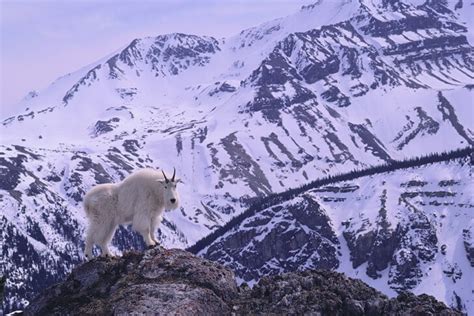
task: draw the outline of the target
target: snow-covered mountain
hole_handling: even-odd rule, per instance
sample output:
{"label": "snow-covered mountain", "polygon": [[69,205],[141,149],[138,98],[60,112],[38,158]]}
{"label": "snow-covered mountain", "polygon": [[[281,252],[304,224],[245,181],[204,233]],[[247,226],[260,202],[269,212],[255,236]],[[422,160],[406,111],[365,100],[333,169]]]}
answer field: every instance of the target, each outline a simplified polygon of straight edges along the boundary
{"label": "snow-covered mountain", "polygon": [[[98,61],[58,79],[45,90],[28,95],[18,106],[18,113],[2,120],[0,154],[0,234],[1,238],[0,274],[8,275],[5,310],[20,307],[38,290],[63,277],[82,257],[83,233],[86,223],[81,204],[82,196],[95,184],[120,180],[134,170],[144,167],[161,168],[169,172],[174,166],[185,183],[180,189],[184,201],[182,209],[168,214],[158,233],[165,246],[185,247],[205,236],[243,210],[256,198],[297,186],[326,175],[419,155],[464,147],[474,144],[474,118],[472,104],[474,70],[471,21],[468,14],[473,1],[321,0],[289,16],[262,24],[225,39],[181,34],[171,34],[138,39]],[[131,246],[142,247],[141,238],[126,229],[120,229],[113,242],[118,251]]]}
{"label": "snow-covered mountain", "polygon": [[214,240],[202,245],[199,253],[206,258],[220,262],[232,269],[241,280],[252,284],[263,276],[319,268],[338,270],[380,289],[389,295],[408,290],[418,294],[427,293],[462,311],[472,313],[474,309],[472,274],[474,266],[474,245],[472,241],[473,232],[474,188],[472,180],[474,163],[471,152],[460,158],[370,175],[313,187],[287,198],[274,198],[277,202],[250,213],[222,232]]}

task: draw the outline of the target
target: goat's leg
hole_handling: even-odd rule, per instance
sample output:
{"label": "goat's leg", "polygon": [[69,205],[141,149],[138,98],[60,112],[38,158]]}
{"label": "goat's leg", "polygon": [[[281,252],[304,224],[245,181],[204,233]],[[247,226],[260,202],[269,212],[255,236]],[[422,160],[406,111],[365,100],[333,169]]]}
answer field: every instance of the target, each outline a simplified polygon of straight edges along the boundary
{"label": "goat's leg", "polygon": [[102,230],[100,236],[99,245],[102,251],[102,256],[112,256],[108,247],[112,239],[115,232],[117,226],[113,223],[106,223],[108,224],[104,224],[101,228]]}
{"label": "goat's leg", "polygon": [[156,242],[152,240],[151,236],[150,235],[150,223],[151,219],[147,216],[142,214],[136,214],[133,219],[132,226],[133,229],[142,235],[143,239],[147,246],[155,246]]}
{"label": "goat's leg", "polygon": [[156,234],[156,230],[158,226],[162,221],[163,219],[161,215],[157,215],[152,218],[150,224],[150,236],[153,241],[157,244],[159,244],[159,242],[156,237],[155,234]]}
{"label": "goat's leg", "polygon": [[90,222],[87,231],[87,233],[85,241],[85,251],[84,249],[85,256],[88,260],[92,259],[93,256],[92,251],[94,244],[96,243],[95,234],[98,228],[93,222]]}

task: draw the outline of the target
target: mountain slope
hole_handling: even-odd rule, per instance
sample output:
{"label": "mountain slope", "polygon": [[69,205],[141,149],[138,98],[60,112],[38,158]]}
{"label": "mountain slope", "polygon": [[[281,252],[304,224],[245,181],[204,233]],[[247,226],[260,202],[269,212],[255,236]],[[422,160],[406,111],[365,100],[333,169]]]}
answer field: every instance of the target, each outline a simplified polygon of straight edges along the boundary
{"label": "mountain slope", "polygon": [[[2,249],[0,274],[10,276],[7,282],[7,309],[24,306],[27,295],[63,277],[82,256],[83,233],[86,223],[81,204],[83,194],[98,183],[118,182],[134,170],[144,167],[161,168],[169,172],[174,166],[185,183],[179,190],[184,198],[182,209],[166,214],[166,220],[157,233],[164,246],[186,247],[220,227],[258,198],[328,175],[401,159],[473,145],[474,116],[472,112],[473,51],[469,41],[472,32],[466,2],[461,6],[448,2],[354,0],[350,1],[319,1],[289,16],[262,24],[225,39],[183,34],[169,34],[135,40],[100,60],[73,73],[60,78],[44,91],[30,95],[18,105],[18,113],[2,120],[0,152],[0,208],[2,212]],[[116,252],[131,246],[143,247],[140,237],[122,227],[113,242]],[[27,266],[25,258],[34,258],[33,264]],[[47,266],[55,267],[44,273]]]}
{"label": "mountain slope", "polygon": [[400,169],[389,172],[377,173],[344,181],[331,180],[324,184],[277,195],[254,212],[250,212],[210,240],[190,249],[209,259],[217,261],[233,269],[241,280],[252,283],[264,276],[293,271],[320,268],[337,270],[361,279],[391,295],[397,292],[408,290],[432,295],[452,306],[471,313],[474,307],[471,295],[472,252],[468,236],[472,227],[473,194],[471,150],[464,152],[464,158]]}

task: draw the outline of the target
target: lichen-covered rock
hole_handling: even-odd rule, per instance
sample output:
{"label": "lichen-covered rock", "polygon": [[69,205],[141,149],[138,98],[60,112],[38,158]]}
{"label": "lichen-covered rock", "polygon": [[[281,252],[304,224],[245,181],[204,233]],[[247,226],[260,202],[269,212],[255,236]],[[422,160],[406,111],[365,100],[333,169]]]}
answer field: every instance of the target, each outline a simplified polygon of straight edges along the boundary
{"label": "lichen-covered rock", "polygon": [[391,299],[359,280],[348,278],[343,274],[331,271],[322,270],[283,274],[282,276],[264,277],[251,289],[242,287],[240,296],[234,305],[233,309],[236,315],[336,315],[460,315],[460,313],[448,308],[442,303],[427,295],[416,296],[407,292],[403,292],[395,298]]}
{"label": "lichen-covered rock", "polygon": [[417,296],[407,293],[402,293],[396,298],[391,299],[359,280],[350,279],[341,273],[323,270],[298,272],[263,278],[251,290],[245,283],[238,289],[233,273],[221,265],[193,255],[188,252],[177,249],[168,250],[158,247],[142,253],[129,252],[120,258],[98,258],[77,267],[65,282],[51,287],[33,301],[25,311],[26,315],[197,315],[257,315],[292,314],[337,315],[460,315],[428,295]]}
{"label": "lichen-covered rock", "polygon": [[99,258],[86,263],[75,269],[65,282],[54,286],[35,299],[28,307],[26,311],[26,315],[49,314],[73,315],[140,314],[186,315],[197,314],[230,314],[231,299],[237,296],[237,288],[233,272],[216,263],[197,257],[185,251],[176,249],[166,250],[162,248],[156,248],[147,251],[143,254],[129,252],[120,258]]}

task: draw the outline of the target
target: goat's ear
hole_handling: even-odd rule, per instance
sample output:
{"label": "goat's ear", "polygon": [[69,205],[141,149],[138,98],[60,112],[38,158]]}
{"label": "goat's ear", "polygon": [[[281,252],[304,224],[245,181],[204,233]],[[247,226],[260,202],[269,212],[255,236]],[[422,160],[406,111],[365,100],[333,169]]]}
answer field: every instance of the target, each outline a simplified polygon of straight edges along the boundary
{"label": "goat's ear", "polygon": [[174,181],[177,183],[183,183],[184,185],[184,181],[182,179],[178,179]]}
{"label": "goat's ear", "polygon": [[166,180],[162,179],[158,179],[155,181],[163,184],[167,183],[166,182]]}

